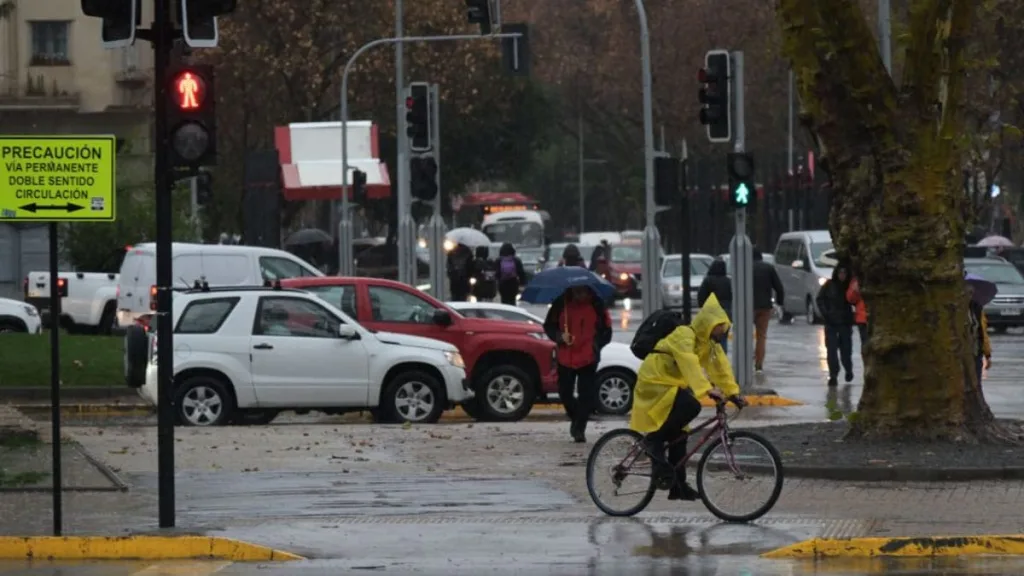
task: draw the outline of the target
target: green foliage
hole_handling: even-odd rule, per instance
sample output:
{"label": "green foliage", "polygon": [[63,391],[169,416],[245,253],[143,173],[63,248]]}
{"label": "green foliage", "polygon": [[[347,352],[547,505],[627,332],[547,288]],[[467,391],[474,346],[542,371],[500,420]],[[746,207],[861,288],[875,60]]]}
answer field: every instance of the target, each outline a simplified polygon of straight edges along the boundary
{"label": "green foliage", "polygon": [[[155,198],[151,187],[119,187],[117,191],[116,222],[78,223],[65,224],[61,229],[61,244],[64,258],[77,270],[89,272],[118,272],[126,246],[155,240]],[[190,190],[180,187],[173,192],[173,232],[175,241],[194,241],[195,237],[190,220]]]}

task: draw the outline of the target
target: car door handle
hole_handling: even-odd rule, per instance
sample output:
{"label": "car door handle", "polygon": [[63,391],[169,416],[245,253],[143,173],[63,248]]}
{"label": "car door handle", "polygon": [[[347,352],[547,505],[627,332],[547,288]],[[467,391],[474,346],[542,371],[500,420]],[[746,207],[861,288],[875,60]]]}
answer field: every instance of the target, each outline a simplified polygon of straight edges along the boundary
{"label": "car door handle", "polygon": [[260,343],[253,346],[253,349],[260,350],[269,350],[273,349],[273,346],[269,344],[264,343]]}

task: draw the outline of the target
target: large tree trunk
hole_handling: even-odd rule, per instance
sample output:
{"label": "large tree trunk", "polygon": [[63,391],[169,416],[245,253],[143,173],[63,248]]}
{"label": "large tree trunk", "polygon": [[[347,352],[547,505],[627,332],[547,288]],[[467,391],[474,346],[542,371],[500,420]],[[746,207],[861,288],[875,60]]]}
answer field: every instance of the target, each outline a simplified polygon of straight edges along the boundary
{"label": "large tree trunk", "polygon": [[833,191],[831,230],[837,249],[847,256],[860,281],[870,320],[870,340],[865,352],[865,386],[850,434],[866,438],[909,438],[963,440],[1003,438],[986,404],[976,377],[969,341],[962,257],[964,226],[959,137],[963,49],[974,0],[911,0],[907,53],[902,85],[898,87],[882,64],[874,38],[855,0],[777,0],[785,53],[792,61],[801,98],[803,122],[811,131],[822,152],[822,168],[829,175]]}

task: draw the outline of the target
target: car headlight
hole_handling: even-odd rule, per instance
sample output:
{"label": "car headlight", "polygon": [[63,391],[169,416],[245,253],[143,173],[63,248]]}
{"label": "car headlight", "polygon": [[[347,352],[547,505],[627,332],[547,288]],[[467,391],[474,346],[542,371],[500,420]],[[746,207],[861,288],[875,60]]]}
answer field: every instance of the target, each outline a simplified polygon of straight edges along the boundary
{"label": "car headlight", "polygon": [[821,277],[820,276],[818,280],[819,286],[825,286],[823,285],[827,282],[827,278]]}
{"label": "car headlight", "polygon": [[38,310],[33,306],[26,306],[25,305],[24,310],[27,316],[32,317],[37,317],[38,315]]}
{"label": "car headlight", "polygon": [[426,240],[422,238],[418,240],[418,246],[423,249],[427,248],[427,244]]}
{"label": "car headlight", "polygon": [[443,243],[443,248],[445,252],[450,252],[455,248],[456,244],[452,241],[448,239],[445,239]]}
{"label": "car headlight", "polygon": [[446,351],[444,354],[447,361],[453,366],[464,369],[465,367],[464,359],[460,353],[456,351]]}
{"label": "car headlight", "polygon": [[471,277],[469,281],[469,282],[471,286],[476,284],[477,283],[477,279],[475,277]]}
{"label": "car headlight", "polygon": [[620,280],[625,281],[629,279],[629,274],[622,272],[624,273],[620,273],[619,278]]}

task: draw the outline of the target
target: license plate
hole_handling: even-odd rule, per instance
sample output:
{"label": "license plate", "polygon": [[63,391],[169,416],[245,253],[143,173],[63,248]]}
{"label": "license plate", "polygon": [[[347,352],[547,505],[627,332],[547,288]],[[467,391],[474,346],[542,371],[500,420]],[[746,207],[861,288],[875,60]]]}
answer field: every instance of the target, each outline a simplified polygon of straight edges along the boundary
{"label": "license plate", "polygon": [[1006,309],[1002,309],[999,313],[1003,316],[1018,316],[1022,314],[1022,308],[1008,308]]}
{"label": "license plate", "polygon": [[30,289],[29,292],[29,297],[34,298],[41,298],[45,296],[42,291],[43,290],[34,289]]}

